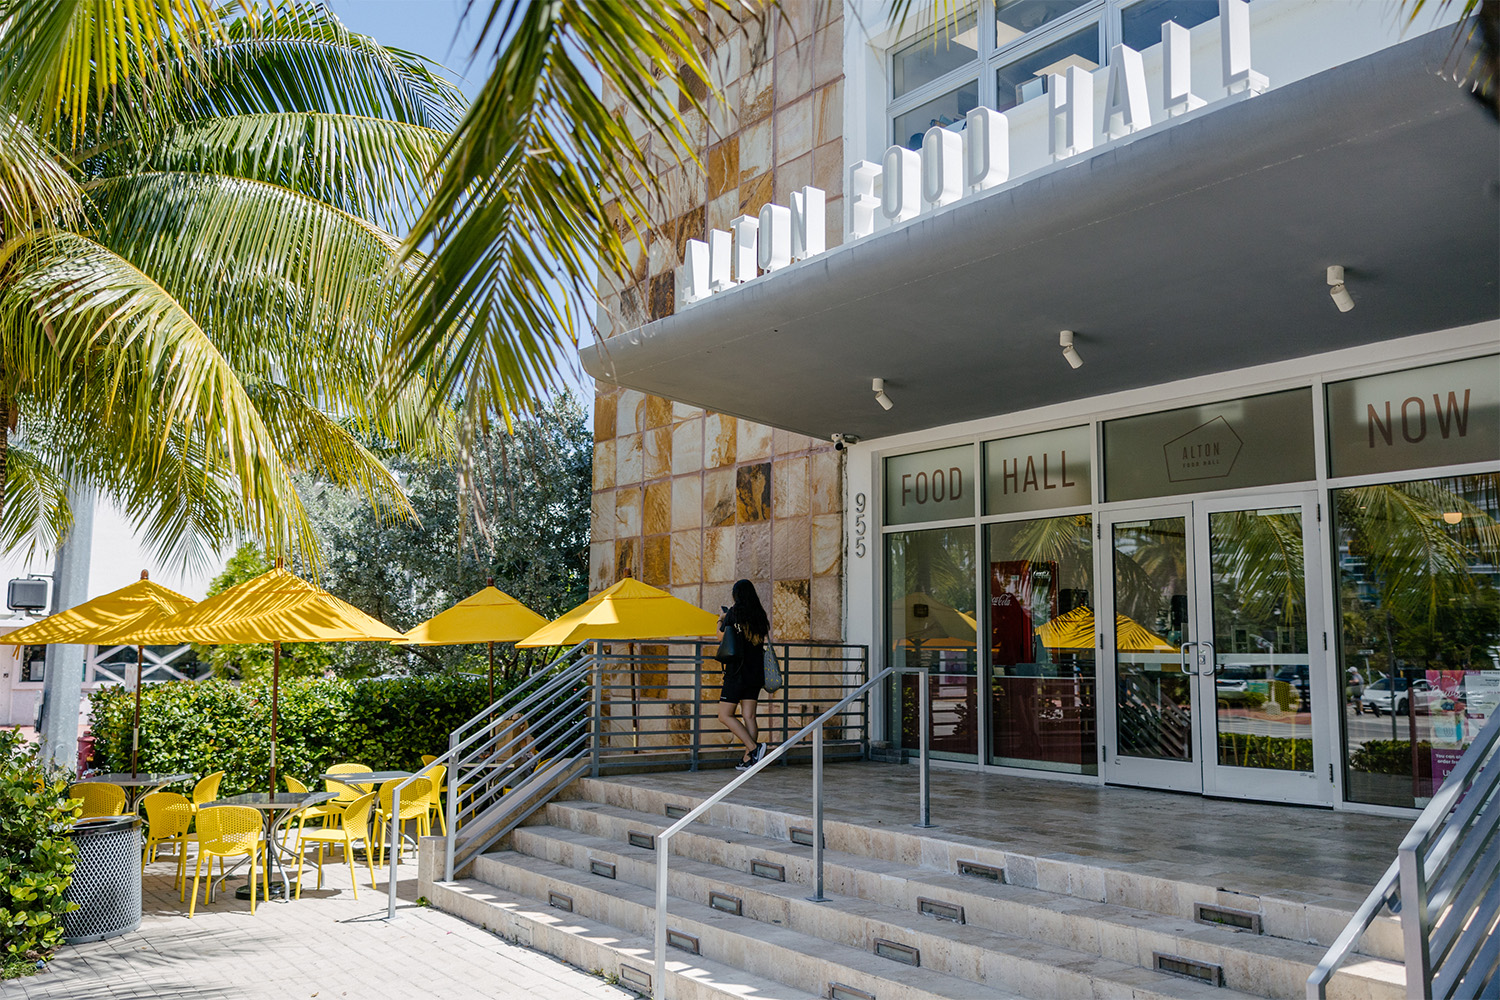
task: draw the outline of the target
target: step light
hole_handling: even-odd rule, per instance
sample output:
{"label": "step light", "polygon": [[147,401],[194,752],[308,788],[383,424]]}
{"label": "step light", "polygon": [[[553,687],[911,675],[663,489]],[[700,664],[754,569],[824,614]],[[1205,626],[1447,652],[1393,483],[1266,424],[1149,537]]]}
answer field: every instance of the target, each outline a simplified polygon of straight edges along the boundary
{"label": "step light", "polygon": [[716,891],[709,891],[709,906],[714,909],[734,915],[739,916],[743,914],[743,903],[739,897]]}
{"label": "step light", "polygon": [[[789,829],[789,838],[792,843],[810,847],[814,846],[814,831],[808,828],[793,827]],[[826,847],[826,836],[824,842]]]}
{"label": "step light", "polygon": [[1223,974],[1221,966],[1189,959],[1184,957],[1157,952],[1153,952],[1153,963],[1156,971],[1196,980],[1217,987],[1223,987]]}
{"label": "step light", "polygon": [[876,1000],[875,995],[840,983],[829,982],[827,996],[831,1000]]}
{"label": "step light", "polygon": [[1245,930],[1255,934],[1262,934],[1261,917],[1255,912],[1201,903],[1194,903],[1194,918],[1196,922],[1229,927],[1239,930]]}
{"label": "step light", "polygon": [[650,974],[646,972],[627,965],[621,964],[619,978],[623,981],[639,987],[646,991],[651,991],[652,978]]}
{"label": "step light", "polygon": [[665,814],[668,818],[679,819],[687,815],[689,808],[671,804],[667,804],[664,810]]}
{"label": "step light", "polygon": [[918,913],[964,925],[965,921],[964,908],[960,905],[948,903],[923,897],[918,897]]}
{"label": "step light", "polygon": [[677,948],[696,956],[700,954],[700,943],[697,937],[669,928],[667,932],[667,944],[671,947]]}
{"label": "step light", "polygon": [[750,873],[755,876],[782,882],[786,882],[785,866],[757,859],[750,862]]}
{"label": "step light", "polygon": [[573,912],[574,906],[572,897],[564,894],[549,891],[548,898],[549,905],[555,908],[568,912]]}
{"label": "step light", "polygon": [[590,866],[591,873],[605,878],[612,879],[616,879],[616,867],[614,863],[591,859]]}
{"label": "step light", "polygon": [[1004,868],[981,864],[975,861],[969,861],[959,860],[957,864],[957,873],[960,875],[980,878],[999,883],[1004,883]]}
{"label": "step light", "polygon": [[654,835],[642,832],[634,831],[630,831],[627,838],[630,846],[650,850],[655,850],[655,840]]}
{"label": "step light", "polygon": [[919,949],[893,941],[877,938],[874,943],[874,952],[877,956],[915,967],[920,967],[920,954]]}

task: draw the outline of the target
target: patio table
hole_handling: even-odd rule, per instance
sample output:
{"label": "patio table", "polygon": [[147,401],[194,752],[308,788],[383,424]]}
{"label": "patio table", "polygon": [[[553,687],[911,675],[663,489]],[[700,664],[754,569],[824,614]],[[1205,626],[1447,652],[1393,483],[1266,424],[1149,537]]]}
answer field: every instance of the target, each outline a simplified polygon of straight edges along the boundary
{"label": "patio table", "polygon": [[[332,780],[359,789],[363,794],[373,791],[375,786],[390,780],[410,778],[417,772],[398,770],[340,773],[325,773],[319,776],[320,780]],[[373,831],[375,820],[375,809],[370,812],[369,827],[366,831],[365,844],[371,844],[369,836]],[[355,857],[362,859],[365,855],[364,848],[355,848]]]}
{"label": "patio table", "polygon": [[128,811],[135,812],[145,795],[172,784],[192,780],[195,776],[190,773],[138,773],[134,775],[127,773],[108,773],[89,776],[81,780],[88,781],[113,783],[127,790]]}
{"label": "patio table", "polygon": [[[289,878],[281,861],[282,853],[294,856],[295,852],[287,850],[278,840],[279,829],[289,816],[303,809],[329,801],[335,797],[334,793],[324,791],[303,793],[266,793],[252,792],[225,797],[203,805],[199,810],[228,805],[248,806],[264,813],[267,830],[266,835],[270,848],[267,853],[270,863],[277,873],[282,895],[290,899]],[[249,861],[246,857],[218,879],[220,885]],[[249,899],[250,894],[249,880],[236,891],[237,898]],[[270,894],[277,895],[274,888]]]}

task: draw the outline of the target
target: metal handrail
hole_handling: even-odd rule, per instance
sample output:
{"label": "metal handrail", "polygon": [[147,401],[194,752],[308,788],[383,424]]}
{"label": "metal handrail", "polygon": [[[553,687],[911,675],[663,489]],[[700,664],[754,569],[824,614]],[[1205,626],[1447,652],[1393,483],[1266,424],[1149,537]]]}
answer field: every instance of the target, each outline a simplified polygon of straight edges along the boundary
{"label": "metal handrail", "polygon": [[892,666],[882,670],[712,795],[689,811],[655,838],[656,855],[655,973],[651,982],[654,1000],[664,1000],[666,975],[668,872],[670,839],[786,753],[811,732],[813,736],[813,844],[816,890],[812,901],[825,902],[823,894],[823,726],[849,704],[889,677],[899,674],[913,673],[919,676],[919,816],[916,826],[930,829],[929,742],[930,691],[927,668],[909,668]]}
{"label": "metal handrail", "polygon": [[[1491,717],[1404,837],[1396,858],[1306,982],[1308,1000],[1326,1000],[1327,984],[1386,903],[1399,913],[1403,938],[1407,996],[1413,998],[1480,995],[1476,987],[1493,980],[1500,959],[1481,950],[1495,945],[1488,932],[1495,910],[1484,905],[1500,892],[1500,849],[1496,845],[1500,792],[1500,719]],[[1472,973],[1482,978],[1478,984],[1465,980]],[[1478,968],[1470,967],[1479,956]]]}
{"label": "metal handrail", "polygon": [[[571,647],[520,685],[458,727],[450,737],[449,749],[393,788],[391,802],[391,846],[389,856],[387,919],[395,919],[396,913],[399,850],[401,834],[400,825],[400,797],[406,787],[436,766],[445,765],[448,781],[446,809],[447,877],[451,882],[457,817],[454,807],[458,768],[473,758],[456,759],[456,755],[485,733],[481,726],[488,727],[496,715],[503,713],[510,714],[532,703],[577,670],[569,670],[553,675],[554,671],[589,645],[585,642]],[[528,686],[540,679],[543,684],[530,694],[522,696]],[[467,738],[461,738],[462,732],[472,728],[478,730]]]}

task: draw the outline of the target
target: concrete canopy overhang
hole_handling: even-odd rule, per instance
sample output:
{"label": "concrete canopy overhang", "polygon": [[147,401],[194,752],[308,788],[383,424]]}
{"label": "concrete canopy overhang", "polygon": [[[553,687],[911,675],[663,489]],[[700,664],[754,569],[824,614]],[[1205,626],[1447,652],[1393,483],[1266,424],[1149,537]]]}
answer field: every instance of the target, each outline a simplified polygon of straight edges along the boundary
{"label": "concrete canopy overhang", "polygon": [[[583,349],[583,365],[596,379],[821,438],[844,432],[868,439],[1491,320],[1500,308],[1500,129],[1453,79],[1453,30],[1449,27],[1274,90],[1151,131],[744,284],[662,319]],[[1332,264],[1344,265],[1356,308],[1340,314],[1330,297],[1325,275]],[[1060,330],[1073,329],[1084,367],[1071,370],[1057,345]],[[895,408],[884,412],[872,398],[871,377],[883,377]]]}

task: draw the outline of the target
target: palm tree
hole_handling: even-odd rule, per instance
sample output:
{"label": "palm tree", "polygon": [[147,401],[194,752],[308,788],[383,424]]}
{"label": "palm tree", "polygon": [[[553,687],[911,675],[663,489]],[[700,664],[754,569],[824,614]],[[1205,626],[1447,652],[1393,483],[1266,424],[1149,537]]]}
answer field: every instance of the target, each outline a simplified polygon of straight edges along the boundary
{"label": "palm tree", "polygon": [[191,557],[248,528],[274,552],[307,552],[310,534],[291,474],[309,469],[399,514],[410,507],[370,443],[444,449],[443,407],[419,379],[381,400],[370,394],[419,255],[401,256],[401,240],[465,104],[427,61],[349,32],[323,8],[289,4],[233,16],[198,0],[0,0],[0,464],[4,506],[0,545],[50,544],[69,523],[64,482],[87,482],[117,500],[164,556]]}

